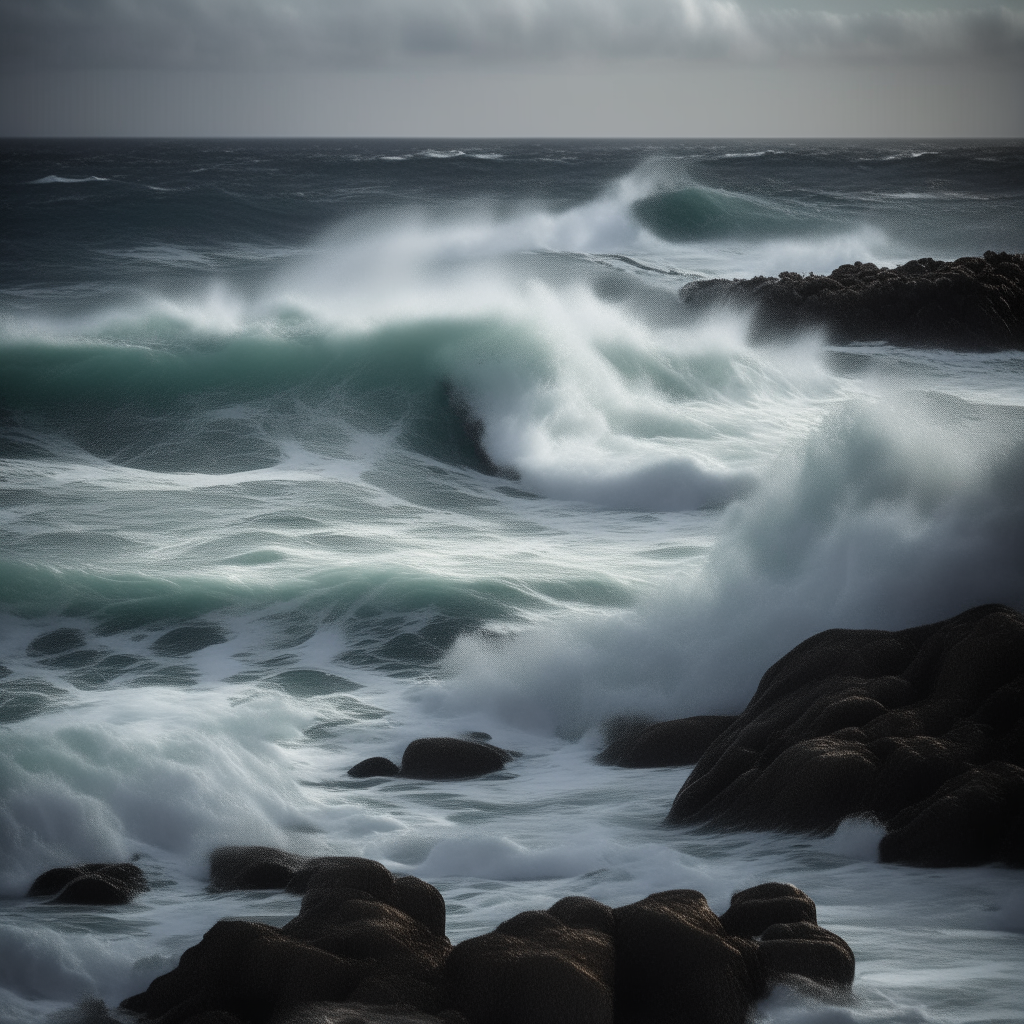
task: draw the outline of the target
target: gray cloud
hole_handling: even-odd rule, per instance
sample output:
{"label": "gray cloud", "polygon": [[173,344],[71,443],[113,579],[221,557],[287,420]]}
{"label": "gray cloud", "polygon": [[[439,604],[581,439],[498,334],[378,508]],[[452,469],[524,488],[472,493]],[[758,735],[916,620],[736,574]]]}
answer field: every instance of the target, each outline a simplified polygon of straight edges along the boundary
{"label": "gray cloud", "polygon": [[439,59],[471,64],[586,58],[660,57],[768,62],[784,59],[884,61],[926,58],[1019,61],[1024,55],[1024,11],[1019,9],[878,11],[840,13],[743,7],[731,0],[74,0],[0,0],[0,59],[8,69],[80,68],[287,70],[372,68]]}

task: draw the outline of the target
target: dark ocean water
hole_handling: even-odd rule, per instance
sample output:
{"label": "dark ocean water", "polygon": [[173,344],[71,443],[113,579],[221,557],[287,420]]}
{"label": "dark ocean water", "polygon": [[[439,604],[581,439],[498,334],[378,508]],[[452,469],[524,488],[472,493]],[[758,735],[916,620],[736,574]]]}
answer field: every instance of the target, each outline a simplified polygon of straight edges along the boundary
{"label": "dark ocean water", "polygon": [[[445,892],[453,940],[571,892],[621,904],[665,888],[698,887],[720,911],[735,888],[773,878],[800,884],[859,957],[854,1004],[829,1007],[783,988],[759,1007],[766,1020],[1015,1021],[1023,1004],[1024,886],[1007,868],[925,871],[876,863],[877,827],[849,821],[830,839],[665,831],[658,826],[688,770],[621,771],[593,764],[603,721],[625,712],[664,717],[740,710],[770,663],[809,634],[831,626],[896,628],[930,621],[989,600],[1024,608],[1024,356],[892,349],[879,337],[839,350],[812,334],[772,349],[748,345],[742,311],[684,321],[676,292],[696,277],[830,271],[840,263],[1024,251],[1024,146],[940,143],[401,142],[4,142],[0,148],[0,896],[0,1020],[36,1021],[90,996],[115,1004],[166,970],[220,916],[284,922],[298,907],[286,894],[206,894],[206,856],[219,843],[262,842],[300,851],[366,855],[430,880]],[[482,730],[525,755],[497,777],[456,784],[348,779],[346,769],[370,753],[396,757],[412,737]],[[49,866],[135,857],[157,885],[129,908],[42,907],[21,894]]]}

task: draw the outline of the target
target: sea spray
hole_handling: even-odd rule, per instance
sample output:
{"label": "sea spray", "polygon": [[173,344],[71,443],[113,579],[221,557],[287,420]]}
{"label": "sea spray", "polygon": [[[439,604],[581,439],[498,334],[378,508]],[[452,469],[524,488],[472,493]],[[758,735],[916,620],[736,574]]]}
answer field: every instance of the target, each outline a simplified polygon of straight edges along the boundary
{"label": "sea spray", "polygon": [[[595,764],[604,721],[621,712],[659,717],[741,709],[774,659],[823,627],[914,626],[989,600],[1023,606],[1021,357],[891,349],[877,341],[836,351],[811,334],[772,348],[750,346],[742,308],[684,321],[676,295],[687,279],[831,270],[840,263],[1020,249],[1021,151],[1017,146],[526,143],[10,143],[0,351],[2,498],[0,704],[4,920],[0,933],[0,1017],[21,1024],[99,997],[112,1006],[162,973],[220,917],[245,917],[280,925],[297,913],[294,895],[206,892],[207,854],[219,843],[267,843],[305,854],[359,854],[431,880],[444,892],[454,941],[573,892],[620,906],[659,889],[699,888],[720,913],[735,890],[773,878],[794,882],[814,897],[821,922],[850,940],[859,961],[854,1006],[828,1006],[783,989],[758,1009],[769,1020],[1013,1019],[1020,1004],[1021,880],[1000,866],[937,872],[876,863],[874,824],[848,821],[832,838],[665,830],[660,825],[688,769],[627,770]],[[346,770],[367,756],[399,757],[413,738],[474,732],[522,754],[500,774],[459,782],[351,779]],[[24,898],[32,877],[48,867],[135,856],[154,887],[123,908],[72,908]]]}

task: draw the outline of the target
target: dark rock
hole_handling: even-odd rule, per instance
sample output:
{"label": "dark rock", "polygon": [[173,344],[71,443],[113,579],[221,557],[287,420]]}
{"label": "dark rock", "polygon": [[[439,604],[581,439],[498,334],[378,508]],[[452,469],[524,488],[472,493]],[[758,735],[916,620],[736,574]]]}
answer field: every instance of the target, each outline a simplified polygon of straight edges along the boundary
{"label": "dark rock", "polygon": [[518,915],[500,925],[494,932],[464,941],[454,948],[446,966],[446,1000],[474,1024],[613,1024],[615,952],[611,936],[592,929],[573,927],[550,912],[530,911]]}
{"label": "dark rock", "polygon": [[174,1011],[173,1020],[185,1021],[202,1013],[228,1012],[246,1021],[263,1022],[285,1007],[305,1002],[343,1001],[355,987],[362,974],[359,965],[283,935],[278,929],[262,924],[243,921],[219,921],[203,937],[200,943],[183,952],[176,969],[155,979],[144,993],[125,999],[122,1008],[157,1018]]}
{"label": "dark rock", "polygon": [[837,935],[809,921],[774,924],[763,932],[758,950],[760,954],[765,976],[769,984],[792,975],[808,978],[820,985],[831,988],[849,988],[854,980],[855,970],[855,957],[848,944]]}
{"label": "dark rock", "polygon": [[387,758],[380,756],[375,756],[363,760],[348,770],[347,774],[352,777],[358,778],[398,776],[400,770],[399,766]]}
{"label": "dark rock", "polygon": [[616,930],[615,1020],[621,1024],[645,1024],[649,1021],[674,1021],[682,1015],[694,1024],[742,1024],[752,1002],[768,991],[755,942],[728,936],[701,893],[691,890],[675,890],[656,894],[614,911]]}
{"label": "dark rock", "polygon": [[219,891],[285,888],[299,869],[307,862],[307,858],[268,847],[258,846],[231,846],[215,849],[210,856],[210,888]]}
{"label": "dark rock", "polygon": [[38,636],[28,645],[27,653],[32,656],[39,657],[60,654],[85,645],[86,641],[85,635],[82,630],[64,627]]}
{"label": "dark rock", "polygon": [[35,878],[27,896],[53,896],[52,902],[88,905],[119,905],[128,903],[137,895],[150,889],[149,884],[140,868],[130,863],[111,864],[93,863],[79,866],[52,869]]}
{"label": "dark rock", "polygon": [[445,1011],[438,1015],[421,1013],[410,1007],[378,1006],[352,1002],[340,1003],[305,1003],[274,1016],[270,1024],[467,1024],[465,1018],[453,1011]]}
{"label": "dark rock", "polygon": [[549,908],[548,912],[566,925],[578,928],[588,928],[610,936],[614,935],[614,917],[611,909],[598,901],[583,896],[569,896],[559,900]]}
{"label": "dark rock", "polygon": [[600,763],[613,766],[633,768],[650,768],[691,765],[696,763],[707,748],[735,720],[735,716],[693,716],[654,724],[635,719],[629,719],[610,724],[608,744],[595,759]]}
{"label": "dark rock", "polygon": [[680,297],[687,308],[699,313],[726,303],[753,307],[751,331],[754,338],[769,340],[811,328],[824,328],[835,342],[884,340],[899,345],[936,346],[977,350],[1024,349],[1024,255],[988,252],[982,257],[966,257],[950,262],[921,258],[891,269],[860,263],[843,265],[827,276],[784,273],[776,277],[757,277],[747,280],[709,280],[692,282],[681,289]]}
{"label": "dark rock", "polygon": [[[700,894],[689,890],[656,894],[617,911],[580,895],[562,898],[545,911],[526,911],[504,922],[492,932],[452,947],[443,934],[445,910],[440,892],[412,876],[395,879],[383,865],[360,857],[312,858],[292,875],[291,889],[304,891],[300,913],[281,929],[246,921],[220,921],[182,955],[177,967],[121,1006],[163,1024],[480,1024],[641,1024],[678,1019],[682,1011],[691,1024],[740,1024],[749,1005],[779,979],[800,976],[823,986],[848,986],[853,977],[853,955],[842,939],[816,926],[814,903],[795,887],[770,882],[736,894],[723,922],[748,914],[733,930],[763,931],[762,942],[729,934]],[[280,850],[229,847],[219,859],[226,872],[273,860]],[[51,872],[50,887],[62,880]]]}
{"label": "dark rock", "polygon": [[356,857],[322,857],[309,859],[294,875],[287,887],[290,892],[302,894],[315,890],[353,890],[391,904],[395,899],[395,880],[390,871],[378,862],[369,859]]}
{"label": "dark rock", "polygon": [[817,925],[815,904],[798,887],[781,883],[767,883],[733,894],[729,909],[719,918],[727,934],[745,938],[757,937],[774,925],[806,922]]}
{"label": "dark rock", "polygon": [[892,633],[878,630],[828,630],[800,644],[767,671],[746,710],[708,748],[677,795],[668,819],[670,823],[702,823],[721,828],[752,828],[829,833],[848,815],[874,816],[892,832],[883,842],[883,857],[911,863],[972,864],[997,859],[1016,864],[1022,862],[1019,785],[1024,764],[1024,616],[1002,606],[983,606],[943,622]]}
{"label": "dark rock", "polygon": [[283,934],[333,954],[360,963],[361,976],[352,999],[377,1004],[404,1004],[427,1010],[438,1009],[441,970],[451,948],[447,938],[437,936],[405,913],[385,903],[353,890],[313,890],[304,897],[300,914],[281,929]]}
{"label": "dark rock", "polygon": [[402,757],[401,776],[408,778],[434,780],[471,778],[502,770],[513,756],[511,752],[480,742],[454,738],[426,738],[415,740],[408,745]]}
{"label": "dark rock", "polygon": [[394,896],[392,898],[393,905],[424,926],[433,934],[439,937],[445,937],[446,917],[446,908],[442,894],[432,885],[414,876],[402,876],[395,878]]}
{"label": "dark rock", "polygon": [[1015,867],[1024,867],[1024,770],[1013,764],[994,762],[964,772],[940,786],[931,796],[907,808],[890,822],[890,830],[881,840],[879,849],[881,861],[906,863],[930,867],[965,866],[1001,861]]}

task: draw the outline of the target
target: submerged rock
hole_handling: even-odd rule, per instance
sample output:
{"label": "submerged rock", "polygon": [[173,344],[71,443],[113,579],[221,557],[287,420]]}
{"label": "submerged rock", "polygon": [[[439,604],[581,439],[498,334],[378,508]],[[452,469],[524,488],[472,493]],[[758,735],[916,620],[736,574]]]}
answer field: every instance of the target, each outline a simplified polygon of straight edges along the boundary
{"label": "submerged rock", "polygon": [[387,777],[397,776],[400,772],[400,767],[389,759],[381,756],[375,756],[363,760],[348,770],[347,774],[353,778]]}
{"label": "submerged rock", "polygon": [[34,897],[54,897],[50,902],[89,905],[117,905],[129,903],[135,896],[150,889],[149,883],[140,868],[131,863],[93,863],[85,865],[52,869],[37,877],[26,895]]}
{"label": "submerged rock", "polygon": [[827,276],[784,273],[776,277],[757,277],[747,280],[709,280],[690,282],[679,293],[686,308],[698,313],[726,303],[752,307],[751,333],[755,338],[772,339],[812,328],[824,328],[835,342],[882,341],[911,346],[936,346],[977,350],[1024,349],[1024,255],[988,252],[982,257],[966,257],[950,262],[922,258],[892,269],[858,262],[841,266]]}
{"label": "submerged rock", "polygon": [[896,632],[876,630],[829,630],[806,640],[768,670],[744,713],[710,746],[678,793],[668,817],[669,823],[704,823],[721,828],[747,828],[830,833],[848,815],[873,815],[890,830],[880,846],[883,859],[923,865],[969,865],[998,860],[1024,867],[1024,616],[1005,606],[982,606],[940,623]]}
{"label": "submerged rock", "polygon": [[229,846],[216,849],[210,854],[210,888],[219,891],[285,888],[299,869],[306,863],[308,858],[263,846]]}
{"label": "submerged rock", "polygon": [[641,719],[621,719],[608,724],[609,743],[595,758],[599,763],[617,767],[648,768],[691,765],[696,763],[713,741],[735,720],[735,716],[693,716],[659,723],[651,723]]}
{"label": "submerged rock", "polygon": [[347,770],[349,775],[356,778],[397,776],[426,780],[443,780],[473,778],[501,770],[516,754],[481,741],[444,737],[416,739],[406,747],[400,767],[385,757],[370,757]]}
{"label": "submerged rock", "polygon": [[[684,890],[659,893],[616,911],[587,897],[569,896],[544,910],[519,913],[490,932],[452,947],[444,934],[445,904],[439,891],[417,877],[395,877],[380,863],[356,857],[311,858],[293,875],[290,889],[304,892],[300,913],[281,928],[245,921],[220,921],[182,955],[177,967],[122,1004],[122,1008],[171,1024],[486,1024],[630,1024],[683,1020],[691,1024],[740,1024],[751,1004],[783,976],[797,974],[828,987],[848,987],[853,978],[854,956],[842,939],[816,925],[814,903],[797,888],[772,882],[735,895],[729,911],[719,921],[699,892]],[[761,941],[731,933],[725,922],[736,919],[736,908],[753,908]]]}
{"label": "submerged rock", "polygon": [[404,777],[420,779],[448,779],[471,778],[502,770],[514,755],[509,751],[479,741],[451,738],[427,738],[415,740],[407,746],[402,758],[401,773]]}

